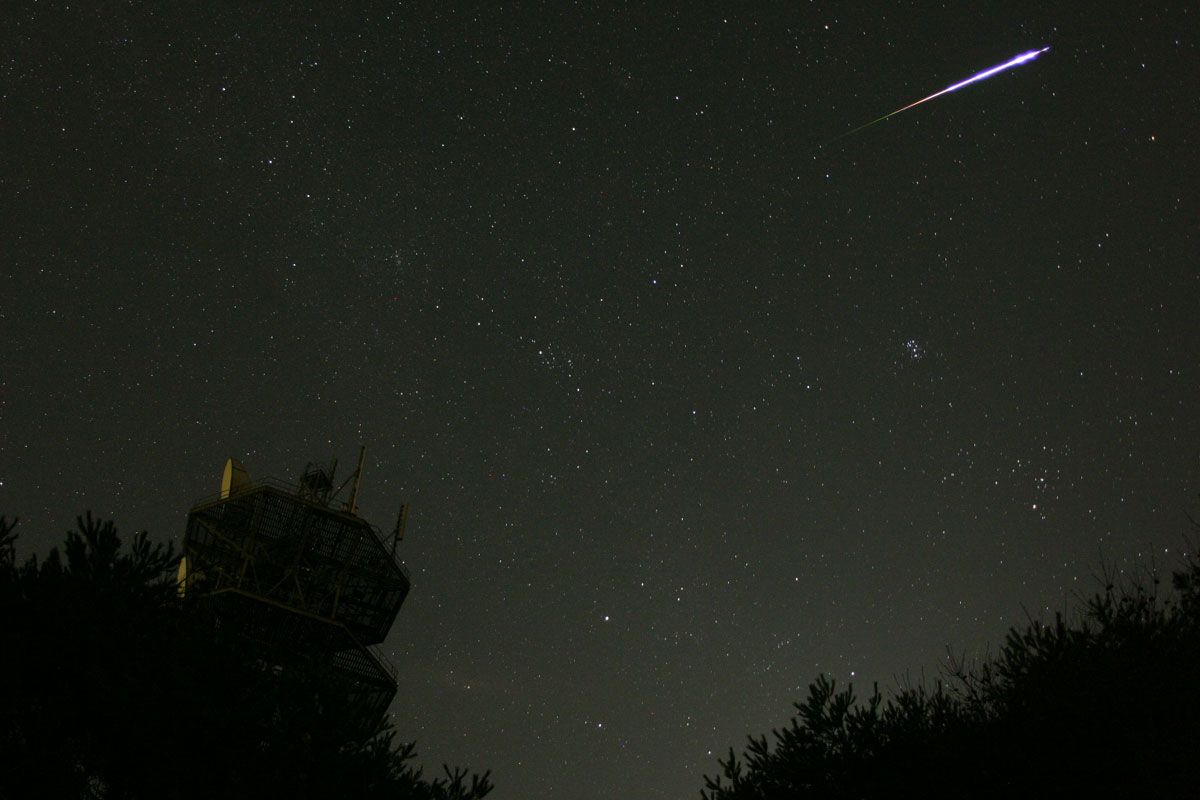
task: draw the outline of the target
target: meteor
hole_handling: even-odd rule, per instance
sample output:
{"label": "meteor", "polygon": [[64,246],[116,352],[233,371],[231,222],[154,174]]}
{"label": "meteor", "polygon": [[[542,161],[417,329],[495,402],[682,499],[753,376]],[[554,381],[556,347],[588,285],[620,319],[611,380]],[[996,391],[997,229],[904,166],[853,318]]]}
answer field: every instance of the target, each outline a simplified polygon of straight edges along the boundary
{"label": "meteor", "polygon": [[900,108],[839,136],[836,140],[855,133],[942,95],[955,91],[969,85],[983,80],[1003,71],[1019,66],[1035,59],[1043,53],[1049,51],[1051,47],[1047,46],[1040,49],[1027,51],[1003,63],[980,72],[970,77],[914,102]]}

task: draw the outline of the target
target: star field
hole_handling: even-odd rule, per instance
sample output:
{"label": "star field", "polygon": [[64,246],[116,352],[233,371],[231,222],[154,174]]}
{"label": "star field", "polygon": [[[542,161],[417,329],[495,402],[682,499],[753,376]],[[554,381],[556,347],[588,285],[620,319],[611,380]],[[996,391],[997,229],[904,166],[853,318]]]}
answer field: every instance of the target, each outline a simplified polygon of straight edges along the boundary
{"label": "star field", "polygon": [[[1200,188],[1197,10],[1186,6],[1008,3],[968,8],[897,4],[884,14],[854,3],[771,3],[756,7],[520,5],[467,12],[443,4],[290,10],[252,4],[165,11],[149,3],[11,7],[0,30],[0,343],[0,513],[21,516],[22,548],[44,552],[85,509],[178,543],[189,504],[215,490],[224,458],[240,457],[254,477],[294,478],[306,463],[368,451],[361,513],[388,529],[402,500],[413,505],[402,553],[414,586],[384,648],[400,673],[394,720],[433,773],[443,761],[493,771],[497,798],[693,797],[727,748],[783,722],[819,672],[861,685],[935,676],[948,652],[977,654],[1026,617],[1067,607],[1105,561],[1126,569],[1173,565],[1200,487]],[[829,144],[843,132],[1015,54],[1051,45],[1036,61]]]}

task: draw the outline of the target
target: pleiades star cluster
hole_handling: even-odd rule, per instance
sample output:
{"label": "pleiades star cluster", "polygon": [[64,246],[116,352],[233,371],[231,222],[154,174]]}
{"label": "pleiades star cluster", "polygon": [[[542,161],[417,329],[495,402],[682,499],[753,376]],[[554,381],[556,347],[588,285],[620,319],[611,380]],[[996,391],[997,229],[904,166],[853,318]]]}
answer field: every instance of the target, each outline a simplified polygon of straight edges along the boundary
{"label": "pleiades star cluster", "polygon": [[[178,543],[191,502],[214,491],[226,456],[239,457],[255,477],[296,478],[306,463],[368,452],[360,502],[363,516],[388,529],[402,500],[413,506],[402,552],[414,589],[383,647],[400,672],[393,719],[432,774],[445,762],[494,771],[496,799],[694,798],[727,749],[785,722],[818,673],[865,687],[936,678],[949,653],[980,654],[1012,624],[1071,605],[1105,563],[1127,571],[1173,567],[1200,502],[1200,188],[1197,9],[1189,4],[1017,2],[979,4],[731,3],[316,4],[15,3],[0,14],[0,512],[21,517],[22,553],[45,552],[85,509]],[[1049,46],[1038,58],[846,136],[855,127],[1009,58]]]}

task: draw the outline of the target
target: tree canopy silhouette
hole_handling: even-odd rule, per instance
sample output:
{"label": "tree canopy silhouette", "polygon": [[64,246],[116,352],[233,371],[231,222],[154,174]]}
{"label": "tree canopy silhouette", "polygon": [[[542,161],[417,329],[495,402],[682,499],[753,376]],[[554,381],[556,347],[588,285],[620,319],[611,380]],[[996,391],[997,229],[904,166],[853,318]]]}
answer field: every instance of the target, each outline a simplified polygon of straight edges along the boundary
{"label": "tree canopy silhouette", "polygon": [[719,759],[720,774],[705,778],[704,800],[908,797],[943,798],[1080,797],[1193,796],[1200,791],[1196,762],[1200,739],[1200,564],[1193,555],[1173,577],[1174,593],[1162,598],[1156,578],[1117,583],[1112,579],[1069,620],[1059,613],[1049,624],[1034,620],[1010,630],[998,654],[976,666],[956,665],[934,687],[905,687],[886,700],[876,686],[864,702],[857,699],[852,686],[840,689],[824,675],[812,683],[790,724],[765,736],[751,736],[744,752]]}
{"label": "tree canopy silhouette", "polygon": [[490,777],[445,767],[445,776],[427,780],[412,763],[415,745],[397,743],[395,730],[382,718],[367,730],[341,716],[327,686],[318,687],[301,671],[275,671],[189,617],[177,601],[174,574],[178,559],[171,548],[150,542],[145,532],[136,534],[125,548],[113,523],[96,521],[89,513],[43,561],[35,556],[18,565],[15,553],[15,520],[0,519],[0,798],[49,797],[121,798],[310,797],[476,800],[491,792]]}

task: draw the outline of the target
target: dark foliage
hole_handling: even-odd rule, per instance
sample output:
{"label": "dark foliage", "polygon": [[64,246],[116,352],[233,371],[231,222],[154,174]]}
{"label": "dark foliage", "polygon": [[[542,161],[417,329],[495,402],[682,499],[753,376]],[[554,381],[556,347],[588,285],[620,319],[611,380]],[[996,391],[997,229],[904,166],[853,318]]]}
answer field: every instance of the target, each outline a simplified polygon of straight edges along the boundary
{"label": "dark foliage", "polygon": [[15,522],[0,521],[0,798],[211,798],[215,797],[358,798],[418,798],[422,800],[476,800],[491,791],[489,778],[446,768],[446,777],[426,780],[412,764],[414,745],[395,743],[395,731],[382,720],[368,732],[337,715],[338,704],[301,672],[278,674],[207,632],[184,612],[177,601],[174,574],[177,556],[139,532],[124,549],[112,522],[99,523],[89,514],[43,562],[34,557],[19,565],[14,553]]}
{"label": "dark foliage", "polygon": [[1174,595],[1161,599],[1156,578],[1119,586],[1111,582],[1087,601],[1073,622],[1058,615],[1049,625],[1034,621],[1010,631],[998,655],[974,667],[957,666],[934,688],[904,688],[885,701],[877,688],[865,702],[857,702],[852,688],[838,689],[832,680],[818,677],[788,727],[751,739],[740,758],[732,748],[717,777],[706,777],[705,800],[908,797],[957,798],[1195,796],[1200,790],[1197,755],[1200,751],[1200,562],[1193,559],[1174,575]]}

